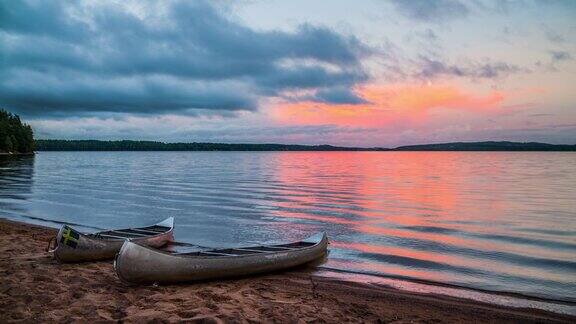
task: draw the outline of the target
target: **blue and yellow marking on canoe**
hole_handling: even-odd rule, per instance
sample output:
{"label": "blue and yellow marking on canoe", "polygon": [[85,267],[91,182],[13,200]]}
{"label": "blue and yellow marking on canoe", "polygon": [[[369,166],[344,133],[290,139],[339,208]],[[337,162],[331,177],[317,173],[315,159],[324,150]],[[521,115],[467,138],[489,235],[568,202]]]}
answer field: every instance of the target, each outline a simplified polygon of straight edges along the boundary
{"label": "blue and yellow marking on canoe", "polygon": [[64,244],[73,248],[77,247],[80,236],[80,234],[71,228],[67,226],[65,226],[63,232],[60,242]]}

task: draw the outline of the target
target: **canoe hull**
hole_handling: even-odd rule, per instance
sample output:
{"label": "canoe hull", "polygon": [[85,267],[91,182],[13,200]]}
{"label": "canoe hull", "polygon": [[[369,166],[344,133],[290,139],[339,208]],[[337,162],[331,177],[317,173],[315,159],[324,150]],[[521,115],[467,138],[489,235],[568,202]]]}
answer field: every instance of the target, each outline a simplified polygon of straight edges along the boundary
{"label": "canoe hull", "polygon": [[[124,243],[125,239],[103,239],[81,233],[68,226],[63,226],[59,231],[56,237],[57,246],[53,251],[55,258],[62,263],[67,263],[93,261],[106,260],[113,259],[119,251]],[[130,239],[141,244],[157,248],[161,247],[173,240],[173,226],[170,226],[170,230],[156,235]],[[68,241],[65,237],[69,237]]]}
{"label": "canoe hull", "polygon": [[328,243],[327,236],[323,233],[315,245],[298,250],[275,252],[229,257],[192,257],[173,255],[165,252],[152,249],[130,242],[125,242],[117,256],[114,265],[115,271],[121,280],[128,283],[171,283],[190,282],[220,278],[235,277],[254,274],[281,270],[304,264],[326,256]]}

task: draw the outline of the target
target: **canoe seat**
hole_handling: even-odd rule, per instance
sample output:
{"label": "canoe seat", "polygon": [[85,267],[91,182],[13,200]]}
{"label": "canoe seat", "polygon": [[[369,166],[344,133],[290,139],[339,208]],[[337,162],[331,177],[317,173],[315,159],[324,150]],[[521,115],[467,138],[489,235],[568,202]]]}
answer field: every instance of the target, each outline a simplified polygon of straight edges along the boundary
{"label": "canoe seat", "polygon": [[206,251],[208,252],[212,252],[228,254],[233,255],[239,255],[254,254],[259,252],[249,251],[250,250],[237,249],[220,249],[222,250],[218,250]]}
{"label": "canoe seat", "polygon": [[96,234],[89,235],[96,238],[108,238],[117,239],[121,239],[123,240],[127,238],[128,237],[115,235],[100,233],[96,233]]}
{"label": "canoe seat", "polygon": [[138,228],[138,230],[143,230],[150,231],[158,233],[163,233],[171,229],[170,228],[170,227],[155,225],[154,226],[150,226],[146,227]]}
{"label": "canoe seat", "polygon": [[111,231],[101,232],[90,235],[90,236],[94,237],[105,238],[122,239],[133,238],[140,238],[150,236],[150,235],[139,234],[135,233],[126,232],[122,230],[119,230],[115,231]]}
{"label": "canoe seat", "polygon": [[287,251],[292,250],[292,248],[281,247],[269,246],[255,246],[257,247],[252,247],[242,248],[240,249],[247,250],[255,250],[259,252],[268,252]]}
{"label": "canoe seat", "polygon": [[132,231],[130,232],[145,234],[151,236],[151,235],[155,235],[159,234],[159,232],[147,230],[142,229],[138,228],[133,228],[135,229],[130,229],[126,231]]}
{"label": "canoe seat", "polygon": [[146,234],[135,232],[131,230],[115,230],[110,233],[125,235],[123,234],[139,237],[144,237],[151,236],[150,234]]}
{"label": "canoe seat", "polygon": [[101,234],[108,235],[117,236],[125,238],[136,238],[143,237],[143,235],[141,234],[130,233],[126,232],[113,230],[114,231],[110,231],[99,233]]}
{"label": "canoe seat", "polygon": [[[267,252],[272,250],[267,250],[248,248],[239,248],[234,250],[246,251],[254,253],[262,253]],[[274,251],[276,251],[275,249]]]}
{"label": "canoe seat", "polygon": [[275,247],[295,248],[301,248],[315,245],[317,243],[307,242],[297,242],[293,243],[280,245],[275,245]]}
{"label": "canoe seat", "polygon": [[236,254],[220,253],[221,252],[209,251],[196,251],[194,252],[182,252],[170,253],[173,255],[180,255],[199,256],[237,256]]}

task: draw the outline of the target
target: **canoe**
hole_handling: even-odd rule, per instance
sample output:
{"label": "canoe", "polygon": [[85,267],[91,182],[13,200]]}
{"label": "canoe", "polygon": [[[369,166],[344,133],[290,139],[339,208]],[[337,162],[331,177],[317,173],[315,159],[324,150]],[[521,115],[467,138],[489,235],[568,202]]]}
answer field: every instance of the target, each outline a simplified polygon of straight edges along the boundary
{"label": "canoe", "polygon": [[111,230],[103,231],[91,234],[85,234],[78,231],[67,225],[63,225],[56,236],[49,244],[55,247],[49,246],[48,250],[53,253],[55,258],[61,263],[92,261],[109,259],[113,259],[120,249],[125,241],[129,239],[144,245],[155,247],[161,247],[173,239],[174,218],[170,217],[160,222],[146,227]]}
{"label": "canoe", "polygon": [[114,268],[119,278],[126,283],[178,283],[248,275],[280,270],[304,264],[326,256],[328,241],[326,233],[319,233],[300,241],[288,244],[266,245],[238,248],[214,249],[190,252],[173,252],[163,251],[144,246],[132,241],[126,241],[123,245],[114,262]]}

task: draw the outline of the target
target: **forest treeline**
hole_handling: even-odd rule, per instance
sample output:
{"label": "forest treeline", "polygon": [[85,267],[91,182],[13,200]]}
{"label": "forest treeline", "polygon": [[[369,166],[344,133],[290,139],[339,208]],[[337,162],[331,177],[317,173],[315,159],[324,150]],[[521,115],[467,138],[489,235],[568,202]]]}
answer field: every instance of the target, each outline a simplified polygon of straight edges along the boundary
{"label": "forest treeline", "polygon": [[313,146],[305,145],[261,144],[236,144],[214,143],[168,143],[149,141],[133,141],[129,140],[113,141],[85,140],[36,140],[36,147],[38,151],[576,151],[576,145],[559,145],[531,142],[527,143],[513,142],[465,142],[434,144],[403,146],[392,149],[382,148],[364,148],[342,147],[327,145],[317,145]]}
{"label": "forest treeline", "polygon": [[397,151],[576,151],[576,145],[563,145],[532,142],[520,142],[498,141],[486,141],[484,142],[459,142],[435,144],[415,145],[398,147],[393,150]]}
{"label": "forest treeline", "polygon": [[314,146],[302,145],[266,144],[236,144],[214,143],[167,143],[151,141],[133,141],[129,140],[111,141],[87,140],[36,140],[36,147],[38,151],[363,151],[372,149],[359,148],[339,147],[327,145],[318,145]]}
{"label": "forest treeline", "polygon": [[35,148],[34,144],[33,131],[30,125],[22,123],[19,116],[11,113],[3,109],[0,109],[0,153],[33,153]]}

